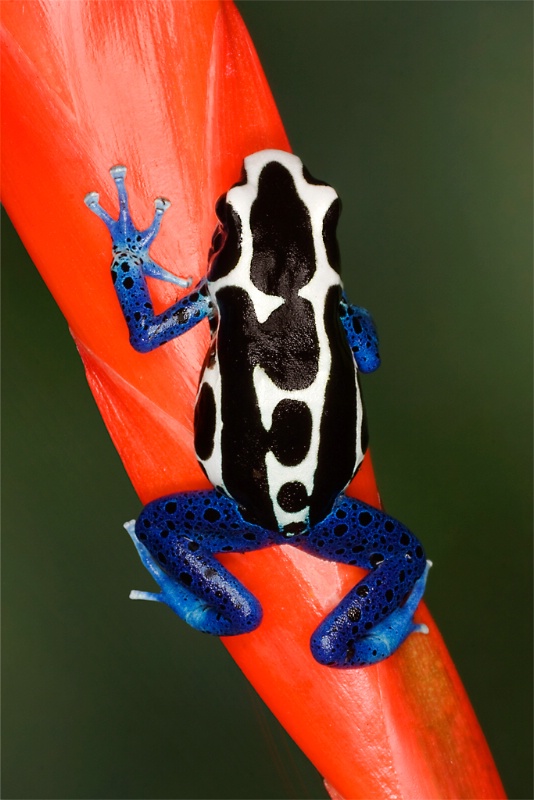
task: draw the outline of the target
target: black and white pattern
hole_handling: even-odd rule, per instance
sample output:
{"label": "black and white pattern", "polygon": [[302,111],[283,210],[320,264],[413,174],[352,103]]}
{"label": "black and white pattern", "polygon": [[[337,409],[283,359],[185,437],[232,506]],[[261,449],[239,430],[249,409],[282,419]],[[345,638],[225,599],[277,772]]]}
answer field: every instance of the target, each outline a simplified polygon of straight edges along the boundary
{"label": "black and white pattern", "polygon": [[313,180],[296,156],[281,151],[265,150],[244,159],[244,178],[219,201],[217,209],[227,239],[213,243],[221,248],[212,255],[207,285],[218,316],[211,352],[200,382],[196,419],[196,453],[210,481],[237,501],[247,519],[269,529],[285,531],[288,536],[302,531],[327,516],[335,499],[352,478],[363,457],[361,442],[362,410],[355,363],[343,330],[339,313],[342,291],[335,238],[339,199],[333,188]]}

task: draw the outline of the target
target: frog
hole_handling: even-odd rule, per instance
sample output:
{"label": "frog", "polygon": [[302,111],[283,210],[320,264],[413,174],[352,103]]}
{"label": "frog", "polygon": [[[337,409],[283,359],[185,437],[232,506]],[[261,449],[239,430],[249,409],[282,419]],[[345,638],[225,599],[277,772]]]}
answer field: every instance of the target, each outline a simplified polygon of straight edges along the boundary
{"label": "frog", "polygon": [[[387,513],[345,493],[368,451],[368,435],[359,375],[374,372],[380,364],[377,333],[370,312],[349,302],[343,288],[336,231],[340,212],[340,198],[330,185],[313,177],[295,154],[268,148],[245,157],[240,179],[215,203],[216,225],[208,255],[206,275],[195,285],[154,262],[149,253],[170,201],[157,197],[152,223],[145,230],[137,229],[130,214],[125,167],[119,164],[110,170],[118,194],[119,214],[116,220],[100,205],[98,192],[89,192],[84,201],[106,226],[112,238],[111,276],[133,348],[146,355],[206,320],[210,330],[210,344],[200,373],[194,413],[194,445],[197,460],[213,488],[173,493],[147,503],[138,517],[125,525],[145,567],[159,585],[160,592],[133,591],[131,597],[164,603],[196,630],[222,637],[246,634],[260,626],[263,611],[259,601],[216,557],[226,553],[244,553],[274,545],[292,546],[319,558],[363,568],[366,573],[309,636],[311,654],[323,666],[342,668],[370,666],[392,655],[412,632],[428,633],[426,625],[414,623],[414,613],[424,593],[429,567],[422,544],[408,528]],[[146,277],[167,281],[188,292],[161,313],[155,312]]]}

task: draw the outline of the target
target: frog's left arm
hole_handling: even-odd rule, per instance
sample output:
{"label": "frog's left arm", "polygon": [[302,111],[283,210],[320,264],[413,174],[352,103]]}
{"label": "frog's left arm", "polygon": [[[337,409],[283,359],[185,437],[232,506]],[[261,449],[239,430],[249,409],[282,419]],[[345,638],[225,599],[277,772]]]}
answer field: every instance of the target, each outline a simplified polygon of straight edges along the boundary
{"label": "frog's left arm", "polygon": [[171,203],[160,197],[155,202],[155,212],[153,222],[146,230],[138,230],[131,219],[125,182],[126,167],[116,166],[110,170],[118,191],[119,205],[119,217],[116,221],[100,206],[98,193],[92,192],[86,196],[85,203],[105,224],[111,234],[113,245],[112,279],[129,331],[131,344],[137,351],[146,353],[184,333],[203,319],[213,315],[213,306],[209,298],[205,278],[192,291],[160,314],[154,312],[146,277],[156,278],[186,288],[191,284],[191,280],[180,278],[164,269],[150,258],[149,249],[160,227],[162,216]]}
{"label": "frog's left arm", "polygon": [[366,309],[350,304],[344,292],[340,305],[340,316],[347,338],[350,347],[359,370],[364,373],[374,372],[380,365],[380,356],[378,350],[378,337],[372,317]]}

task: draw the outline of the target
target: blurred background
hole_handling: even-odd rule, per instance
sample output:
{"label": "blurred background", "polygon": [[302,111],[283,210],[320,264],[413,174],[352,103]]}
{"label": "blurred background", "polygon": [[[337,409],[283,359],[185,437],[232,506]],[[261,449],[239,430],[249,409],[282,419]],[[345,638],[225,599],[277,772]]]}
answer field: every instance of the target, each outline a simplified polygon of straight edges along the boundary
{"label": "blurred background", "polygon": [[[339,231],[345,282],[351,300],[372,310],[381,336],[382,369],[364,380],[375,468],[385,508],[419,534],[434,564],[426,597],[469,693],[511,798],[532,798],[531,442],[531,287],[532,5],[528,2],[424,3],[398,2],[240,2],[240,8],[258,50],[293,147],[313,174],[337,187],[344,209]],[[129,589],[151,587],[121,525],[141,508],[93,403],[67,326],[3,216],[3,748],[4,798],[325,798],[321,780],[253,692],[218,640],[196,634],[162,607],[128,602]]]}

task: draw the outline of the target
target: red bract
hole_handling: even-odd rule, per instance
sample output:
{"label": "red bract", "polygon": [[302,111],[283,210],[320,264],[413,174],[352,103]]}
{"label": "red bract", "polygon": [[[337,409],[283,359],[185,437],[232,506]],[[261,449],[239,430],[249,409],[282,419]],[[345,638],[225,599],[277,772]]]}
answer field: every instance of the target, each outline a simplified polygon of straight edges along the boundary
{"label": "red bract", "polygon": [[[87,191],[99,189],[103,205],[111,210],[116,204],[109,167],[117,163],[127,164],[133,218],[141,225],[148,223],[154,197],[164,195],[173,201],[153,249],[155,258],[168,269],[184,271],[196,280],[203,274],[214,221],[214,200],[238,179],[244,156],[266,147],[290,149],[257,57],[238,13],[230,2],[96,2],[52,0],[26,3],[3,0],[3,201],[25,244],[69,322],[99,408],[138,494],[144,502],[166,493],[207,486],[194,455],[192,432],[193,403],[208,334],[204,324],[147,356],[133,351],[109,276],[110,248],[108,233],[82,203]],[[224,641],[227,647],[270,708],[325,777],[332,795],[347,798],[495,798],[505,796],[485,740],[435,625],[423,605],[416,616],[430,627],[430,635],[412,635],[393,657],[373,667],[343,671],[322,667],[313,660],[309,648],[310,632],[355,582],[359,570],[322,561],[287,546],[241,555],[226,556],[223,561],[259,597],[264,609],[264,621],[256,632]],[[369,503],[379,503],[369,458],[350,490]],[[151,287],[158,309],[177,299],[176,287],[154,282]]]}

